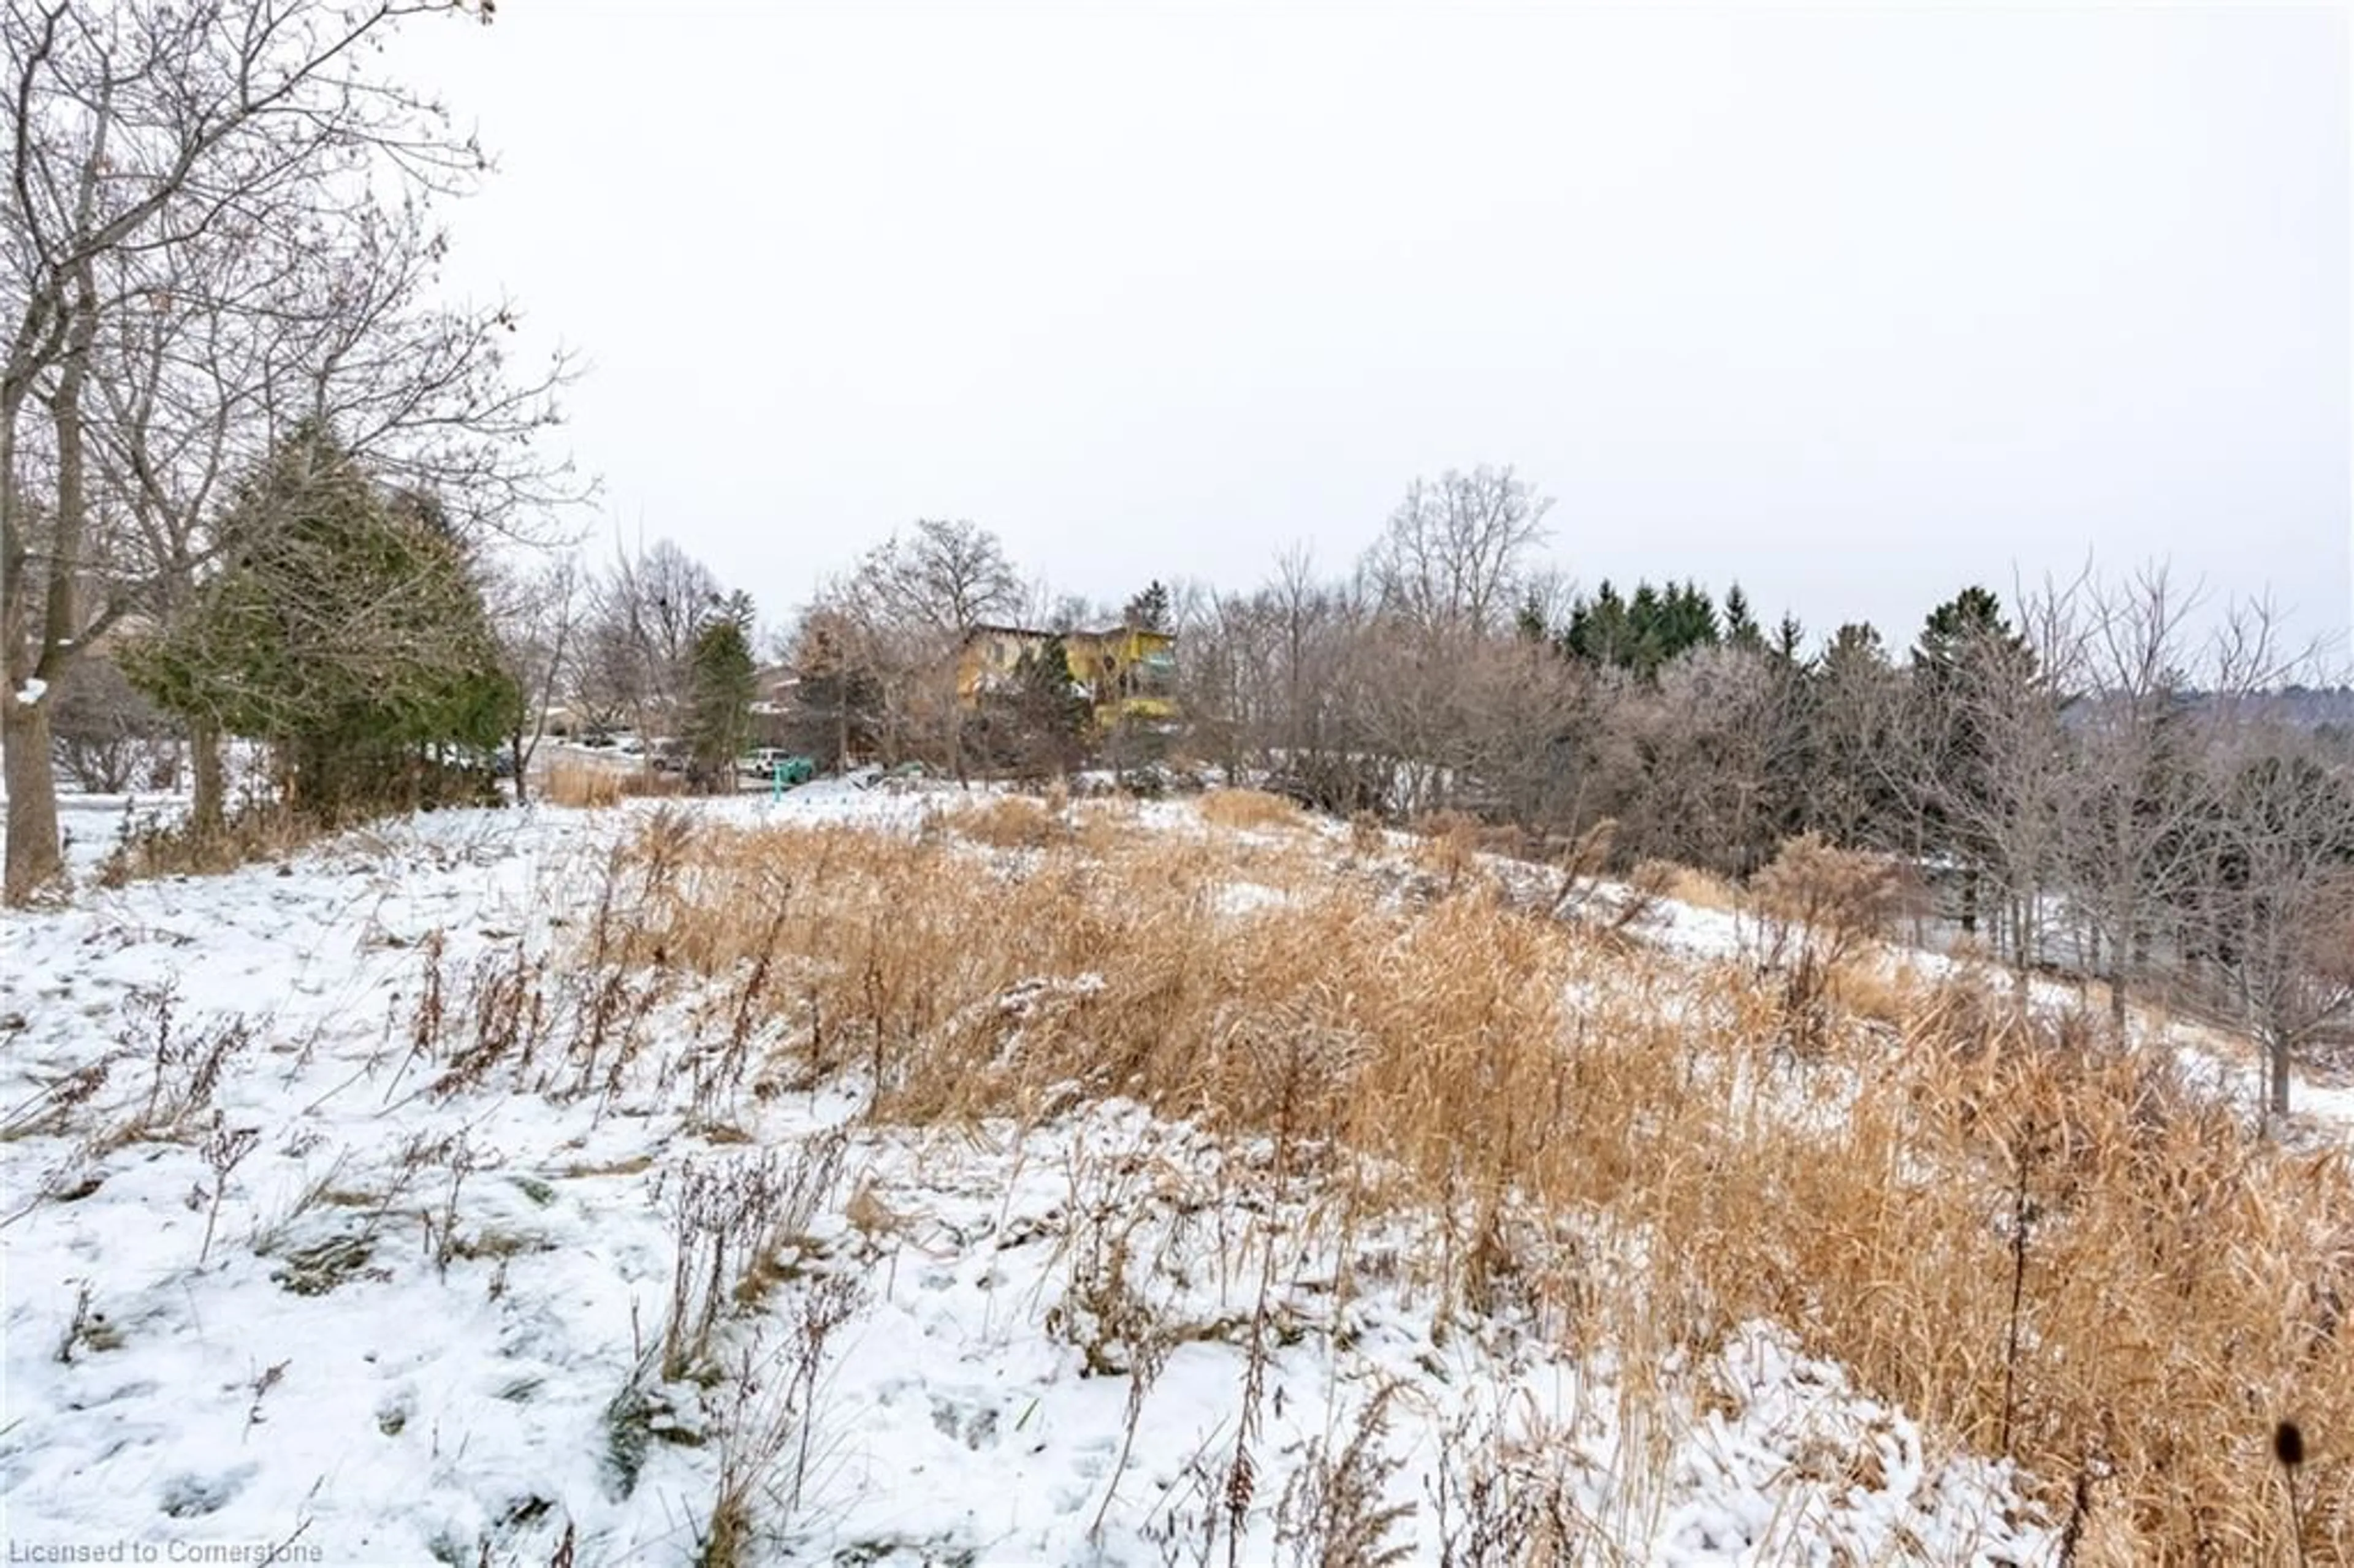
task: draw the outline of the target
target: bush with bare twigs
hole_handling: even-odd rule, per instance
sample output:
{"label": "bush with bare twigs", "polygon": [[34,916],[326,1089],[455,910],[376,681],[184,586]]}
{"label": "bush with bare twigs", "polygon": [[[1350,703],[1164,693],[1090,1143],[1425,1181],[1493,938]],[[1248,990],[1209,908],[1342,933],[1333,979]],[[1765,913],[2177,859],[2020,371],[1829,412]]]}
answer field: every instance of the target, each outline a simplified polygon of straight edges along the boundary
{"label": "bush with bare twigs", "polygon": [[1810,1051],[1819,1044],[1828,1025],[1826,1003],[1832,982],[1858,949],[1884,933],[1899,911],[1903,884],[1899,866],[1885,856],[1835,848],[1809,833],[1785,842],[1776,858],[1753,876],[1750,891],[1762,930],[1761,969],[1781,978],[1788,1038],[1795,1048]]}

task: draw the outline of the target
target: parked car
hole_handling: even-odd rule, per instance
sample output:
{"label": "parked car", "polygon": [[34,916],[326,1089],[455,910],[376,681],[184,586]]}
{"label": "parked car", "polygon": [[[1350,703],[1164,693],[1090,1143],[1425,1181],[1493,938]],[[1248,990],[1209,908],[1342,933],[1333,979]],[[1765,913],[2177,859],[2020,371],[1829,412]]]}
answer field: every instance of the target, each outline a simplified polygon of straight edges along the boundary
{"label": "parked car", "polygon": [[781,747],[760,747],[738,759],[737,771],[742,777],[791,787],[806,782],[816,775],[815,760],[805,755],[790,752]]}
{"label": "parked car", "polygon": [[652,742],[649,751],[652,765],[657,772],[682,773],[687,770],[691,759],[690,749],[684,741],[663,736]]}

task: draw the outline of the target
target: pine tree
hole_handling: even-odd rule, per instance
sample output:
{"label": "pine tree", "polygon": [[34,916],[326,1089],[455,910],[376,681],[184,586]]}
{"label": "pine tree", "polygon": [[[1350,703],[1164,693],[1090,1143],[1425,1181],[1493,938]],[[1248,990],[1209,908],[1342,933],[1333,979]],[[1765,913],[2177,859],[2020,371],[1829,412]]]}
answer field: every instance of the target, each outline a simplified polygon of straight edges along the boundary
{"label": "pine tree", "polygon": [[1692,648],[1717,645],[1720,636],[1716,608],[1709,593],[1695,582],[1670,583],[1663,589],[1640,580],[1631,599],[1623,599],[1606,580],[1593,598],[1574,602],[1569,625],[1555,642],[1565,655],[1597,664],[1630,670],[1648,679],[1656,676],[1660,668]]}
{"label": "pine tree", "polygon": [[698,631],[692,648],[687,736],[693,782],[699,789],[718,790],[732,778],[736,758],[747,749],[750,736],[750,707],[758,694],[757,667],[749,643],[753,608],[748,597],[739,591],[726,600]]}
{"label": "pine tree", "polygon": [[1723,641],[1731,646],[1762,652],[1765,647],[1765,636],[1761,627],[1753,615],[1745,591],[1736,583],[1728,589],[1724,604],[1725,625]]}
{"label": "pine tree", "polygon": [[1533,589],[1525,594],[1515,613],[1514,623],[1516,636],[1525,643],[1542,644],[1548,641],[1549,631],[1543,608]]}
{"label": "pine tree", "polygon": [[1635,631],[1630,623],[1628,605],[1612,584],[1605,578],[1591,599],[1581,598],[1573,604],[1568,625],[1557,640],[1564,654],[1586,662],[1606,667],[1627,667],[1634,662]]}
{"label": "pine tree", "polygon": [[1171,593],[1160,579],[1155,578],[1142,590],[1129,600],[1123,611],[1124,624],[1136,629],[1161,632],[1168,630],[1172,611]]}
{"label": "pine tree", "polygon": [[796,638],[792,656],[795,677],[790,728],[794,745],[821,759],[823,768],[845,769],[854,757],[872,755],[877,748],[885,719],[885,679],[871,659],[861,657],[854,627],[838,616],[821,614],[806,619]]}
{"label": "pine tree", "polygon": [[1073,677],[1063,639],[1052,636],[1037,648],[1023,653],[1017,664],[1011,700],[1019,762],[1025,771],[1060,773],[1076,768],[1086,753],[1086,736],[1091,715],[1089,703]]}
{"label": "pine tree", "polygon": [[1694,581],[1670,586],[1662,599],[1659,640],[1662,663],[1670,661],[1693,647],[1716,645],[1720,640],[1717,612],[1711,596]]}

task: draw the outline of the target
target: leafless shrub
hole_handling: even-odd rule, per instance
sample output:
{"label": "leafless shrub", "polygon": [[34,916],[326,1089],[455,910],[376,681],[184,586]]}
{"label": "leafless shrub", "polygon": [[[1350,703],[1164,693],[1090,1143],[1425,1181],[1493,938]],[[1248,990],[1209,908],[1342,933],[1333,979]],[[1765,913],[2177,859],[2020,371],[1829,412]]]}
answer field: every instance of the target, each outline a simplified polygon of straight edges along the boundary
{"label": "leafless shrub", "polygon": [[1434,1478],[1426,1485],[1438,1539],[1438,1560],[1443,1568],[1522,1568],[1522,1564],[1585,1561],[1581,1549],[1593,1532],[1585,1528],[1567,1478],[1543,1451],[1505,1442],[1500,1434],[1480,1432],[1469,1415],[1446,1433]]}
{"label": "leafless shrub", "polygon": [[93,652],[69,664],[52,696],[51,733],[56,760],[60,769],[84,790],[106,795],[126,791],[143,776],[151,775],[174,746],[168,720],[130,683],[111,659]]}
{"label": "leafless shrub", "polygon": [[660,1365],[663,1381],[676,1381],[706,1359],[721,1309],[733,1295],[737,1277],[786,1236],[802,1230],[838,1179],[845,1141],[838,1132],[811,1139],[783,1160],[774,1150],[755,1157],[695,1159],[663,1172],[655,1194],[670,1207],[677,1241],[669,1309],[661,1337]]}
{"label": "leafless shrub", "polygon": [[1827,1008],[1829,988],[1847,960],[1861,945],[1885,932],[1897,912],[1903,885],[1896,866],[1885,857],[1833,848],[1810,833],[1786,842],[1775,860],[1757,873],[1750,888],[1764,926],[1763,970],[1781,977],[1786,1033],[1792,1048],[1807,1053],[1818,1049],[1829,1024]]}
{"label": "leafless shrub", "polygon": [[1299,1568],[1373,1568],[1411,1559],[1414,1550],[1411,1542],[1394,1542],[1390,1537],[1401,1522],[1414,1516],[1413,1504],[1387,1502],[1385,1485],[1403,1465],[1403,1458],[1385,1450],[1388,1412],[1400,1386],[1391,1382],[1383,1383],[1362,1406],[1338,1455],[1331,1454],[1323,1439],[1314,1440],[1289,1478],[1275,1510],[1275,1542]]}
{"label": "leafless shrub", "polygon": [[202,1157],[214,1176],[207,1211],[207,1219],[198,1261],[200,1267],[208,1256],[228,1176],[260,1141],[259,1128],[229,1128],[222,1114],[216,1110],[215,1125],[201,1147]]}
{"label": "leafless shrub", "polygon": [[1820,965],[1835,969],[1862,944],[1885,933],[1900,908],[1903,884],[1898,866],[1885,856],[1833,848],[1814,834],[1787,840],[1775,860],[1753,877],[1751,890],[1757,908],[1766,921],[1768,967],[1776,967],[1796,948],[1810,952]]}
{"label": "leafless shrub", "polygon": [[228,1062],[251,1045],[254,1029],[242,1016],[230,1015],[192,1031],[179,1023],[177,986],[168,980],[160,986],[133,990],[125,1002],[117,1039],[126,1054],[147,1061],[150,1075],[146,1097],[125,1122],[111,1131],[105,1142],[112,1147],[145,1138],[174,1136],[209,1105]]}
{"label": "leafless shrub", "polygon": [[760,1545],[776,1540],[804,1504],[817,1414],[818,1386],[835,1332],[854,1317],[863,1295],[856,1282],[827,1274],[815,1279],[800,1294],[790,1318],[790,1342],[779,1355],[763,1355],[757,1341],[742,1354],[730,1376],[728,1406],[719,1420],[718,1479],[711,1510],[697,1535],[697,1568],[729,1568],[754,1561]]}
{"label": "leafless shrub", "polygon": [[[502,1064],[519,1078],[528,1073],[536,1052],[546,1037],[551,1018],[544,988],[545,959],[532,959],[523,943],[478,957],[460,999],[469,1025],[467,1039],[447,1055],[447,1066],[432,1086],[432,1093],[444,1097],[481,1085],[488,1074]],[[444,1004],[439,969],[428,959],[432,970],[419,1016],[426,1035],[439,1034],[440,1024],[438,1015]],[[433,957],[438,958],[440,933],[434,933]]]}

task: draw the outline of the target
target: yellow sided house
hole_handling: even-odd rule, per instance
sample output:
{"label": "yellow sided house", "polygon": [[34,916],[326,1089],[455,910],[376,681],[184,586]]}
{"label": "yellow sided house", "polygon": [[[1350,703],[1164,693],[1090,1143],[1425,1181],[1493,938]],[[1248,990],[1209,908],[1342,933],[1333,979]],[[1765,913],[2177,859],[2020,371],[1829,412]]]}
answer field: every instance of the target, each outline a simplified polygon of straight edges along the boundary
{"label": "yellow sided house", "polygon": [[[1108,725],[1125,719],[1156,720],[1175,717],[1176,634],[1124,624],[1099,630],[1076,630],[1059,634],[1074,681],[1087,691],[1097,725]],[[1022,656],[1041,649],[1058,634],[1043,629],[981,624],[967,633],[958,659],[959,698],[967,708],[977,707],[983,694],[1014,679]]]}

